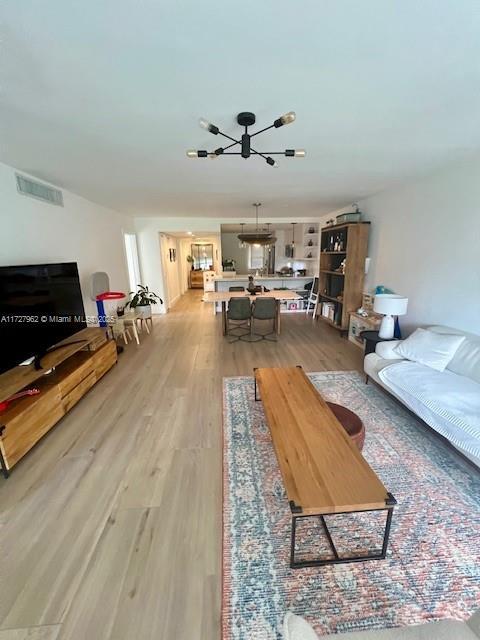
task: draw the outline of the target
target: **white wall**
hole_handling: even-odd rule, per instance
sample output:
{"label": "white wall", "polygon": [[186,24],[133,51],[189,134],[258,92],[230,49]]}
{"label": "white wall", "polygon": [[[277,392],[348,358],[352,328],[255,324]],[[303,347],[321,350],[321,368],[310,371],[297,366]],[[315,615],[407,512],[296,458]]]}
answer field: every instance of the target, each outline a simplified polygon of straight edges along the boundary
{"label": "white wall", "polygon": [[96,271],[106,271],[109,275],[111,289],[128,293],[129,289],[123,233],[133,230],[133,221],[127,217],[78,196],[63,189],[64,207],[55,206],[20,194],[16,190],[15,169],[0,163],[0,265],[26,264],[71,261],[78,263],[79,272],[86,314],[96,315],[96,307],[89,296],[91,274]]}
{"label": "white wall", "polygon": [[248,251],[248,247],[241,248],[239,245],[238,232],[222,232],[221,237],[222,259],[231,259],[235,260],[236,266],[236,272],[239,274],[247,274],[249,270],[248,261],[249,252]]}
{"label": "white wall", "polygon": [[[180,285],[179,268],[180,253],[178,240],[171,236],[164,234],[160,234],[160,244],[162,271],[164,275],[164,305],[168,310],[174,305],[182,293]],[[170,249],[176,250],[176,260],[172,262],[170,260]]]}
{"label": "white wall", "polygon": [[447,325],[480,334],[480,156],[467,162],[448,168],[371,197],[359,203],[365,219],[371,221],[369,252],[371,263],[365,287],[372,291],[376,285],[382,284],[409,298],[408,314],[400,323],[406,328],[435,323]]}

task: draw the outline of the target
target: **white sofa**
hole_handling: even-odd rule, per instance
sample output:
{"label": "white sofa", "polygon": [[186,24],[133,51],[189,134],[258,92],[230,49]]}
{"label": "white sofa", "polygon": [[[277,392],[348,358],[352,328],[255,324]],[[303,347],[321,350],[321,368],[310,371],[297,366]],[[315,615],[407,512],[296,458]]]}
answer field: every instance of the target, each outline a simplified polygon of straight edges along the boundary
{"label": "white sofa", "polygon": [[357,632],[319,637],[308,623],[302,618],[291,613],[286,613],[283,629],[283,640],[320,640],[329,638],[333,640],[478,640],[480,636],[480,611],[477,611],[468,621],[464,622],[452,620],[445,620],[414,626],[388,629]]}
{"label": "white sofa", "polygon": [[447,327],[435,326],[427,328],[435,333],[461,335],[466,337],[443,372],[431,368],[399,357],[395,352],[398,341],[377,343],[376,352],[367,355],[364,360],[364,368],[367,378],[371,378],[399,400],[431,427],[447,439],[463,454],[480,467],[480,337]]}

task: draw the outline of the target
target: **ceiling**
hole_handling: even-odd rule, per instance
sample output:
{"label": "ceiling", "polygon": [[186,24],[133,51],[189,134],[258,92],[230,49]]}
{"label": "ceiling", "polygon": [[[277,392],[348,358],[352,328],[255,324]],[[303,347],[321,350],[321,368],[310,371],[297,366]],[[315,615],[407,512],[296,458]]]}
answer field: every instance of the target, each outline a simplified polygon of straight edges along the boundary
{"label": "ceiling", "polygon": [[[322,214],[463,157],[480,148],[480,6],[477,0],[404,0],[395,3],[382,0],[305,0],[297,4],[283,0],[245,0],[239,5],[223,0],[186,1],[133,0],[90,2],[82,0],[4,0],[1,61],[0,158],[5,163],[127,214],[237,218],[249,215],[252,201],[262,201],[269,216],[288,217]],[[285,111],[296,110],[297,122],[263,134],[256,140],[259,150],[307,149],[306,158],[281,158],[277,170],[256,158],[187,159],[186,148],[216,148],[219,140],[198,127],[198,118],[203,115],[233,137],[239,133],[234,116],[244,109],[256,112],[259,127],[266,126]]]}

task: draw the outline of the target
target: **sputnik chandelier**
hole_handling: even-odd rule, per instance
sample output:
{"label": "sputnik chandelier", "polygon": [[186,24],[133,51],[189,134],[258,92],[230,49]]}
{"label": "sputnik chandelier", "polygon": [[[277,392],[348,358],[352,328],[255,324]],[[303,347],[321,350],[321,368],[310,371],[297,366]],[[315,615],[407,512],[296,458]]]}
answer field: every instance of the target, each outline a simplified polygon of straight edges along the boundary
{"label": "sputnik chandelier", "polygon": [[[204,150],[187,150],[187,156],[191,158],[216,158],[221,155],[237,155],[247,159],[253,154],[264,159],[269,166],[278,167],[277,162],[270,156],[281,155],[289,157],[304,157],[306,153],[304,149],[286,149],[285,151],[271,152],[261,152],[251,147],[251,139],[256,136],[272,128],[278,128],[284,125],[292,123],[296,118],[296,113],[292,111],[283,115],[274,121],[274,123],[252,134],[248,133],[248,127],[253,126],[256,121],[256,117],[254,113],[248,112],[242,112],[237,115],[237,123],[244,128],[244,132],[238,140],[224,133],[216,126],[212,124],[203,118],[200,118],[199,122],[200,126],[214,135],[220,135],[233,142],[225,147],[220,147],[211,152]],[[229,151],[237,145],[240,145],[241,151]]]}

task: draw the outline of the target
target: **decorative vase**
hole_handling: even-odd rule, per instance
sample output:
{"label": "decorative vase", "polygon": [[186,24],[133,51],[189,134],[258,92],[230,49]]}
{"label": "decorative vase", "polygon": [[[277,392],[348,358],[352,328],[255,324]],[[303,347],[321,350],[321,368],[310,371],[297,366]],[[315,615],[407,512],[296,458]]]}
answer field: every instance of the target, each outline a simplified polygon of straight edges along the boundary
{"label": "decorative vase", "polygon": [[151,309],[151,305],[149,304],[147,305],[138,305],[135,309],[135,315],[144,319],[149,318],[150,318],[152,314]]}

